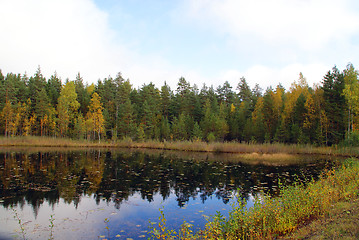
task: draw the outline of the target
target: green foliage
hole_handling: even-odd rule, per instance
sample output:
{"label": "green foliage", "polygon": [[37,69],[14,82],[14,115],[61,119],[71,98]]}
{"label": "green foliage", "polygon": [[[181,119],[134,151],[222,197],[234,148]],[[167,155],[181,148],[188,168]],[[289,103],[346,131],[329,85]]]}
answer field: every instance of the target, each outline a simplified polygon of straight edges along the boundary
{"label": "green foliage", "polygon": [[62,136],[67,136],[69,133],[69,127],[71,131],[71,126],[73,126],[73,122],[80,106],[80,104],[77,100],[77,95],[74,82],[67,82],[62,88],[60,94],[57,107],[58,119],[58,127],[59,135]]}
{"label": "green foliage", "polygon": [[[262,95],[262,90],[257,83],[252,90],[244,77],[240,79],[235,92],[227,81],[215,88],[204,85],[200,91],[196,85],[192,85],[181,76],[174,93],[166,83],[159,89],[153,83],[145,84],[137,89],[133,88],[129,80],[125,80],[119,72],[115,78],[109,77],[99,81],[95,84],[88,85],[78,73],[74,81],[67,80],[63,85],[56,73],[47,80],[42,74],[40,68],[29,78],[25,75],[9,73],[5,76],[0,72],[0,104],[1,116],[0,133],[6,136],[29,135],[40,135],[79,138],[98,139],[102,138],[115,140],[124,139],[161,140],[159,141],[175,140],[186,141],[190,140],[254,142],[262,143],[277,142],[292,144],[296,143],[326,145],[338,144],[350,136],[350,132],[358,130],[359,118],[359,106],[357,102],[359,95],[358,72],[351,63],[342,73],[335,67],[324,76],[322,84],[311,89],[302,73],[287,91],[279,84],[274,90],[271,86]],[[98,94],[101,107],[101,127],[94,128],[94,111],[91,107],[91,97],[94,93]]]}
{"label": "green foliage", "polygon": [[252,97],[252,93],[250,88],[244,77],[242,77],[241,79],[240,77],[240,82],[238,84],[237,88],[239,92],[238,95],[241,102],[246,101],[250,101]]}
{"label": "green foliage", "polygon": [[160,139],[163,141],[169,140],[171,135],[170,123],[169,122],[167,117],[163,117],[162,115],[161,124],[160,135]]}
{"label": "green foliage", "polygon": [[145,135],[144,130],[142,124],[140,124],[137,128],[136,140],[140,142],[143,142],[145,138]]}
{"label": "green foliage", "polygon": [[345,146],[354,147],[359,147],[359,131],[354,131],[349,133],[348,132],[348,137],[346,138],[344,142]]}
{"label": "green foliage", "polygon": [[211,143],[212,142],[214,142],[216,138],[213,132],[210,132],[207,136],[207,141]]}
{"label": "green foliage", "polygon": [[79,103],[79,111],[85,116],[87,113],[90,102],[91,96],[89,92],[87,91],[85,86],[83,82],[83,78],[79,75],[81,74],[79,72],[74,82],[75,86],[75,90],[77,95],[77,100]]}
{"label": "green foliage", "polygon": [[347,132],[348,134],[354,130],[354,118],[358,115],[359,111],[359,87],[358,76],[359,74],[357,70],[355,70],[353,65],[349,63],[347,67],[344,71],[344,76],[345,86],[343,91],[343,95],[345,96],[346,101],[348,105],[348,127]]}
{"label": "green foliage", "polygon": [[62,85],[61,80],[57,75],[56,71],[55,74],[51,76],[46,85],[46,91],[50,101],[53,107],[57,107],[56,106],[58,103],[58,99],[60,96],[61,89]]}
{"label": "green foliage", "polygon": [[347,106],[343,92],[345,85],[344,76],[335,66],[332,70],[327,73],[324,77],[322,89],[323,91],[323,104],[324,110],[327,120],[328,127],[328,131],[326,135],[328,145],[337,144],[344,139],[346,126],[345,121],[345,114]]}
{"label": "green foliage", "polygon": [[201,129],[198,123],[196,121],[193,128],[192,137],[193,135],[193,140],[198,141],[202,140],[203,136],[202,130]]}
{"label": "green foliage", "polygon": [[160,222],[156,223],[150,222],[151,226],[150,237],[151,235],[150,239],[161,239],[166,240],[170,239],[189,240],[194,238],[194,237],[192,229],[192,225],[184,221],[184,222],[181,226],[178,232],[172,229],[169,229],[166,225],[166,221],[167,221],[164,214],[163,209],[159,209],[160,212],[159,221]]}

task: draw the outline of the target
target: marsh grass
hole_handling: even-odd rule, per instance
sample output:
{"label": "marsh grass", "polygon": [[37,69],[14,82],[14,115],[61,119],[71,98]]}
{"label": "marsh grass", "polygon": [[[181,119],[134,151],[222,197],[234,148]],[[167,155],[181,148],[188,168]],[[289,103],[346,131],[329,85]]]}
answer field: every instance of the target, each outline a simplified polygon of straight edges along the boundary
{"label": "marsh grass", "polygon": [[256,152],[252,152],[254,153],[249,153],[241,154],[240,157],[246,159],[255,160],[274,161],[289,161],[296,160],[300,157],[296,154],[280,153],[275,153],[271,154],[267,153],[260,154]]}
{"label": "marsh grass", "polygon": [[93,148],[97,147],[116,148],[126,148],[139,149],[143,148],[147,149],[172,150],[190,152],[224,153],[231,153],[246,154],[250,153],[267,154],[312,154],[335,155],[355,156],[359,155],[359,148],[333,147],[315,147],[311,145],[290,145],[278,143],[266,144],[228,142],[217,142],[209,143],[201,141],[176,141],[178,142],[166,141],[161,142],[154,140],[148,140],[140,142],[135,142],[128,138],[122,140],[97,142],[82,140],[75,140],[67,138],[41,137],[27,136],[25,137],[0,137],[0,146],[7,147],[13,146],[22,147],[64,147]]}
{"label": "marsh grass", "polygon": [[[291,186],[281,188],[279,197],[272,198],[263,194],[255,200],[254,206],[248,209],[246,207],[246,201],[242,199],[238,200],[237,204],[233,205],[228,217],[223,216],[220,212],[213,216],[206,225],[204,229],[194,234],[188,232],[184,238],[177,234],[167,235],[167,239],[273,239],[292,232],[301,226],[326,215],[335,203],[342,201],[349,201],[359,196],[359,161],[356,159],[349,159],[341,167],[324,172],[321,176],[318,181],[311,181],[305,185],[300,181]],[[161,232],[159,231],[154,237],[161,239]],[[182,226],[181,230],[187,229]]]}
{"label": "marsh grass", "polygon": [[1,137],[0,140],[0,146],[20,146],[24,147],[28,146],[37,147],[84,147],[88,146],[91,147],[99,145],[98,143],[86,141],[84,140],[74,140],[67,138],[63,138],[41,137],[31,136],[28,136],[24,137]]}

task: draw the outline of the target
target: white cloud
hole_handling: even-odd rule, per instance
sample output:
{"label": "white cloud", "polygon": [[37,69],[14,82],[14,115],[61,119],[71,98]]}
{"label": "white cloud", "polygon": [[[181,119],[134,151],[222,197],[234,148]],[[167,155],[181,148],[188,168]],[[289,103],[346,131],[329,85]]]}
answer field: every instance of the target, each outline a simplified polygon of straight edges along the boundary
{"label": "white cloud", "polygon": [[51,1],[45,0],[15,0],[13,1],[0,1],[0,27],[2,34],[0,41],[0,67],[4,73],[10,72],[19,73],[27,72],[29,76],[33,75],[39,64],[44,75],[49,78],[56,70],[60,77],[74,79],[79,71],[86,82],[91,83],[109,76],[116,76],[117,72],[121,72],[125,78],[130,78],[134,86],[139,86],[143,83],[153,82],[157,85],[174,78],[174,74],[178,73],[164,60],[159,57],[149,56],[144,56],[140,54],[121,43],[121,33],[117,33],[110,29],[107,13],[102,11],[90,0],[55,0]]}
{"label": "white cloud", "polygon": [[[270,85],[275,86],[280,82],[287,87],[298,78],[299,72],[303,72],[309,83],[320,82],[323,76],[332,66],[317,63],[322,59],[316,58],[312,62],[300,63],[297,58],[297,49],[281,45],[294,44],[302,49],[325,48],[328,42],[337,41],[337,46],[345,46],[348,51],[357,48],[350,48],[346,43],[349,36],[358,30],[359,18],[349,10],[347,1],[297,0],[292,1],[274,0],[241,1],[231,0],[214,0],[188,1],[179,12],[187,12],[187,20],[192,26],[193,19],[203,26],[229,35],[232,43],[239,42],[246,38],[248,44],[254,39],[255,43],[266,42],[280,47],[273,58],[280,58],[286,63],[276,67],[269,66],[259,61],[255,65],[249,64],[241,69],[210,69],[213,74],[209,77],[183,62],[181,66],[175,66],[159,55],[144,54],[124,43],[125,33],[113,31],[110,27],[108,14],[97,7],[92,0],[13,0],[11,1],[0,1],[0,27],[2,36],[0,40],[0,69],[5,73],[9,72],[34,74],[39,64],[46,78],[56,71],[63,80],[68,77],[73,80],[79,71],[86,82],[91,83],[110,75],[114,77],[120,70],[125,78],[129,78],[135,87],[152,82],[159,88],[166,81],[175,90],[179,77],[184,76],[191,84],[196,83],[200,89],[203,83],[216,87],[228,80],[234,89],[237,85],[240,77],[245,76],[252,87],[257,83],[264,89]],[[244,45],[249,52],[257,46],[253,45]],[[342,57],[347,61],[347,55],[342,53]],[[226,44],[220,41],[218,48]],[[243,55],[243,60],[249,57]],[[139,39],[139,44],[144,40]]]}
{"label": "white cloud", "polygon": [[329,42],[336,41],[342,41],[352,34],[356,33],[359,26],[359,16],[350,9],[350,2],[345,0],[295,0],[291,1],[283,0],[256,0],[252,1],[238,0],[208,0],[206,1],[188,1],[186,6],[189,10],[188,16],[191,21],[195,20],[201,24],[211,27],[215,27],[217,31],[234,36],[237,40],[258,38],[261,41],[277,46],[285,44],[293,44],[303,49],[310,50],[326,47]]}
{"label": "white cloud", "polygon": [[247,82],[252,88],[258,83],[260,87],[264,90],[268,87],[272,86],[274,88],[279,84],[281,84],[288,90],[292,83],[293,83],[299,79],[299,73],[302,72],[308,83],[310,87],[311,86],[322,81],[323,77],[331,68],[325,65],[321,64],[310,64],[306,65],[298,64],[293,64],[280,68],[270,68],[266,66],[262,65],[256,65],[251,67],[245,71],[241,72],[236,70],[229,70],[220,75],[226,80],[229,81],[234,90],[236,88],[240,78],[245,77]]}
{"label": "white cloud", "polygon": [[256,0],[252,1],[238,0],[200,0],[194,1],[188,0],[182,6],[181,13],[186,12],[185,17],[178,14],[174,16],[186,24],[192,24],[225,37],[230,46],[238,55],[238,68],[223,70],[213,78],[217,85],[228,80],[234,89],[237,85],[240,77],[244,76],[252,88],[257,82],[264,90],[270,86],[274,87],[280,82],[287,90],[294,81],[298,80],[299,73],[302,72],[311,86],[322,81],[324,75],[336,64],[344,67],[350,61],[354,63],[358,58],[355,53],[359,46],[355,40],[358,36],[359,22],[359,16],[353,7],[354,2],[350,0],[295,0],[291,1],[281,0]]}
{"label": "white cloud", "polygon": [[104,74],[103,70],[108,70],[110,55],[107,48],[110,43],[112,33],[107,27],[107,17],[105,13],[98,10],[94,4],[90,1],[85,0],[73,1],[68,0],[56,1],[37,0],[31,1],[13,0],[15,1],[2,1],[0,5],[1,12],[0,17],[0,26],[2,30],[2,37],[0,41],[0,49],[2,57],[0,61],[0,65],[5,71],[17,72],[26,71],[34,72],[39,64],[45,75],[50,75],[56,70],[60,76],[74,78],[78,71],[93,81]]}

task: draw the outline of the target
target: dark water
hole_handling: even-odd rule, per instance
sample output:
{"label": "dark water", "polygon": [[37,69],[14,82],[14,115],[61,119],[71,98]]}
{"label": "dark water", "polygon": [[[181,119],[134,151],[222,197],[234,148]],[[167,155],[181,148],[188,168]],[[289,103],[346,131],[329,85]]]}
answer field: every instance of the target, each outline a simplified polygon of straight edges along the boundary
{"label": "dark water", "polygon": [[[207,217],[221,211],[225,216],[239,196],[248,200],[248,206],[252,206],[254,197],[263,193],[277,195],[279,181],[285,185],[297,180],[316,178],[324,168],[330,168],[339,161],[325,157],[297,156],[295,161],[285,165],[276,163],[248,164],[252,161],[241,161],[239,155],[212,155],[204,154],[186,155],[170,152],[142,152],[99,150],[80,151],[76,150],[61,150],[11,149],[0,152],[0,239],[24,238],[19,223],[20,218],[27,239],[48,239],[51,235],[49,224],[53,221],[52,236],[57,239],[148,239],[150,222],[157,223],[160,215],[159,209],[163,207],[169,228],[177,228],[185,221],[192,224],[194,229],[205,226]],[[50,220],[52,214],[54,220]]]}

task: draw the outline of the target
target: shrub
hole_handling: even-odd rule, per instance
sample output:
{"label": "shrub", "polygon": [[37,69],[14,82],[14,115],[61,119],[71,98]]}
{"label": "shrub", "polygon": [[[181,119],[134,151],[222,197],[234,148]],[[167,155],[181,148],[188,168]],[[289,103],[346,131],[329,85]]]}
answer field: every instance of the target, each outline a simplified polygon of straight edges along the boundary
{"label": "shrub", "polygon": [[349,134],[347,138],[346,138],[344,142],[346,146],[359,147],[359,131],[355,131],[350,133]]}

